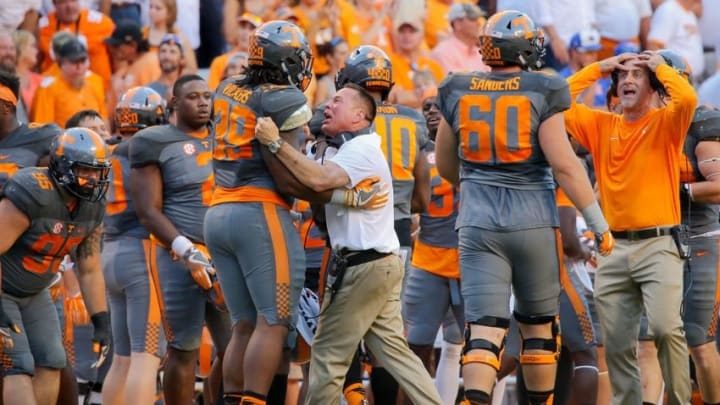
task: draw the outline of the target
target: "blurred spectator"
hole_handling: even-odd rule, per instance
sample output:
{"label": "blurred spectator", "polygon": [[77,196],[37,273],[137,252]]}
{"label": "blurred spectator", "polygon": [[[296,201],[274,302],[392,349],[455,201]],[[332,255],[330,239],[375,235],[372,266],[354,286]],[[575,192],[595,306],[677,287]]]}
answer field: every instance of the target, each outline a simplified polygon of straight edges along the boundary
{"label": "blurred spectator", "polygon": [[60,75],[56,77],[45,77],[37,90],[32,109],[32,121],[41,123],[54,122],[62,125],[76,112],[86,109],[92,109],[98,111],[105,119],[107,116],[105,106],[105,98],[102,82],[97,75],[88,72],[88,54],[84,45],[78,39],[74,38],[61,45],[57,57],[57,62],[60,68]]}
{"label": "blurred spectator", "polygon": [[349,54],[350,50],[347,42],[343,39],[339,37],[335,37],[328,43],[318,47],[319,54],[327,60],[329,65],[329,69],[328,73],[321,77],[318,81],[314,99],[314,107],[331,99],[334,95],[336,91],[335,84],[335,77],[340,68],[343,67],[345,60]]}
{"label": "blurred spectator", "polygon": [[[699,88],[698,93],[699,104],[709,104],[716,108],[720,109],[720,64],[718,64],[715,73],[705,80]],[[720,42],[718,42],[715,48],[716,53],[720,52]]]}
{"label": "blurred spectator", "polygon": [[229,58],[223,74],[222,81],[229,77],[234,76],[240,75],[248,64],[248,54],[245,52],[237,52]]}
{"label": "blurred spectator", "polygon": [[113,22],[117,24],[124,20],[130,20],[141,26],[142,25],[141,16],[141,8],[142,2],[148,0],[111,0],[109,15]]}
{"label": "blurred spectator", "polygon": [[714,0],[702,0],[702,14],[699,21],[702,40],[705,53],[705,72],[706,76],[712,75],[720,66],[720,49],[717,48],[720,43],[720,30],[718,30],[718,24],[720,21],[720,1]]}
{"label": "blurred spectator", "polygon": [[163,38],[160,44],[158,54],[158,60],[161,73],[160,77],[155,81],[148,84],[148,86],[162,96],[164,100],[169,100],[168,93],[177,79],[184,71],[184,66],[185,62],[184,55],[184,49],[178,37],[174,34],[166,34]]}
{"label": "blurred spectator", "polygon": [[[569,55],[569,62],[567,66],[558,72],[561,77],[568,78],[575,73],[598,60],[598,52],[602,50],[600,33],[597,30],[590,28],[574,34],[570,40],[568,51]],[[606,94],[600,84],[596,83],[583,92],[578,98],[581,103],[590,107],[606,107]]]}
{"label": "blurred spectator", "polygon": [[576,33],[594,26],[596,22],[595,13],[595,4],[596,0],[548,0],[550,5],[549,9],[553,24],[558,38],[551,38],[553,45],[547,55],[545,64],[557,70],[562,69],[569,61],[569,55],[556,54],[556,50],[559,48],[560,44],[555,45],[560,39],[567,48],[572,36]]}
{"label": "blurred spectator", "polygon": [[16,48],[10,31],[0,30],[0,69],[14,74],[16,70],[17,54]]}
{"label": "blurred spectator", "polygon": [[67,31],[59,31],[54,34],[51,39],[50,44],[50,55],[53,63],[48,69],[42,72],[42,76],[60,76],[60,69],[58,64],[56,58],[59,53],[59,49],[67,42],[71,40],[78,39],[76,35],[71,32]]}
{"label": "blurred spectator", "polygon": [[[178,13],[175,25],[188,39],[192,52],[200,46],[200,0],[177,0],[177,9],[183,12]],[[186,49],[186,53],[190,53],[190,49]]]}
{"label": "blurred spectator", "polygon": [[354,0],[348,3],[349,7],[341,9],[341,16],[343,35],[351,50],[361,45],[373,45],[385,48],[389,47],[388,39],[390,23],[390,18],[393,2],[389,1],[378,2],[374,0]]}
{"label": "blurred spectator", "polygon": [[39,13],[42,4],[42,0],[7,0],[0,2],[3,11],[0,14],[0,29],[11,31],[17,29],[23,29],[32,32],[37,32]]}
{"label": "blurred spectator", "polygon": [[422,100],[417,98],[413,82],[415,71],[427,70],[431,72],[436,82],[442,81],[445,75],[442,66],[433,59],[428,56],[422,48],[424,41],[423,24],[417,20],[407,20],[400,15],[393,23],[393,36],[394,52],[388,52],[393,68],[393,78],[395,85],[391,94],[391,102],[406,105],[413,108],[420,108]]}
{"label": "blurred spectator", "polygon": [[598,61],[612,56],[614,48],[621,42],[630,41],[646,46],[647,37],[650,27],[650,20],[652,13],[650,0],[596,0],[595,8],[597,27],[600,32],[603,49],[599,51]]}
{"label": "blurred spectator", "polygon": [[431,53],[432,57],[443,66],[445,73],[461,71],[489,71],[488,67],[483,63],[478,44],[482,18],[486,15],[478,6],[468,3],[456,3],[451,7],[447,16],[452,28],[452,34],[437,45]]}
{"label": "blurred spectator", "polygon": [[255,29],[262,24],[262,19],[258,16],[248,13],[243,13],[238,19],[238,24],[233,43],[236,45],[228,52],[215,58],[211,63],[208,76],[208,85],[211,90],[214,90],[220,82],[227,64],[229,58],[238,52],[248,52],[250,36]]}
{"label": "blurred spectator", "polygon": [[[497,11],[512,10],[520,11],[526,14],[538,25],[542,28],[545,36],[544,43],[548,53],[552,53],[554,58],[558,61],[565,63],[569,60],[566,44],[556,30],[550,10],[551,5],[549,0],[525,1],[527,0],[497,0]],[[553,71],[557,71],[556,67],[552,66]]]}
{"label": "blurred spectator", "polygon": [[692,9],[697,0],[667,0],[656,9],[652,17],[650,32],[648,36],[648,49],[657,50],[665,48],[675,51],[687,60],[692,70],[692,77],[696,80],[703,75],[704,67],[704,60],[702,40],[699,30],[699,25],[697,17]]}
{"label": "blurred spectator", "polygon": [[97,11],[93,11],[86,8],[81,8],[77,0],[52,0],[56,10],[40,20],[39,46],[41,51],[42,61],[41,71],[45,72],[54,62],[50,54],[50,41],[55,33],[61,31],[69,31],[75,33],[80,41],[84,44],[89,51],[89,57],[90,69],[102,78],[106,89],[109,89],[112,71],[108,51],[103,41],[113,32],[114,24],[110,18]]}
{"label": "blurred spectator", "polygon": [[142,35],[139,25],[132,21],[119,22],[112,35],[105,39],[105,43],[110,47],[115,63],[123,63],[114,73],[112,90],[116,96],[122,94],[131,87],[146,85],[160,77],[161,73],[156,52],[149,52],[149,45]]}
{"label": "blurred spectator", "polygon": [[[142,29],[143,36],[147,41],[151,51],[156,52],[162,40],[166,34],[175,34],[180,38],[182,46],[184,50],[191,50],[192,48],[188,38],[176,27],[177,13],[177,5],[176,0],[150,0],[149,15],[150,23]],[[194,52],[190,51],[185,53],[185,73],[195,73],[198,67]]]}
{"label": "blurred spectator", "polygon": [[23,30],[18,30],[13,33],[13,40],[17,53],[16,73],[20,80],[20,92],[25,105],[32,105],[35,93],[42,80],[42,76],[33,71],[37,65],[38,59],[38,53],[37,42],[35,38],[30,32]]}
{"label": "blurred spectator", "polygon": [[426,4],[427,10],[427,14],[425,17],[425,39],[426,43],[430,49],[435,47],[450,34],[450,26],[448,16],[452,5],[459,2],[452,0],[427,0]]}
{"label": "blurred spectator", "polygon": [[331,39],[342,34],[340,15],[340,10],[338,4],[338,0],[299,0],[299,3],[293,9],[298,19],[298,26],[304,31],[311,46],[315,59],[313,67],[313,72],[318,76],[328,73],[329,67],[327,60],[323,57],[319,57],[317,47],[319,45],[328,43]]}
{"label": "blurred spectator", "polygon": [[[288,8],[290,2],[286,0],[225,0],[223,8],[223,20],[222,27],[225,39],[230,47],[234,46],[235,33],[238,25],[238,18],[244,13],[256,15],[264,20],[277,19],[286,19],[275,14],[281,8]],[[295,1],[291,2],[294,6]]]}
{"label": "blurred spectator", "polygon": [[97,111],[91,109],[79,111],[69,118],[65,124],[65,128],[81,127],[90,129],[94,131],[106,141],[108,141],[112,136],[109,131],[105,122],[101,116]]}

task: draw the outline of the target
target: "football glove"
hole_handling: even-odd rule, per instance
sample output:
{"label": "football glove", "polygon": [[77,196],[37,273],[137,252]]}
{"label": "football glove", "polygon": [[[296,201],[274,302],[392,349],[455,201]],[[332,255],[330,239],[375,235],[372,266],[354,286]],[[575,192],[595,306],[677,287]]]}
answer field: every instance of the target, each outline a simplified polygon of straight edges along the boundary
{"label": "football glove", "polygon": [[194,246],[187,250],[183,257],[185,265],[189,271],[191,276],[196,283],[205,291],[209,290],[213,287],[213,283],[211,277],[215,275],[215,270],[210,263],[208,258],[199,250]]}
{"label": "football glove", "polygon": [[376,209],[385,206],[389,200],[389,184],[381,182],[379,176],[372,176],[363,180],[351,189],[335,189],[332,195],[331,202],[337,204],[354,208],[369,209]]}
{"label": "football glove", "polygon": [[615,244],[615,239],[609,229],[602,234],[598,233],[595,234],[595,240],[598,252],[602,255],[606,256],[610,254],[614,248]]}
{"label": "football glove", "polygon": [[205,291],[207,301],[214,305],[217,310],[221,312],[228,312],[228,310],[221,287],[218,279],[216,274],[211,274],[210,277],[212,284],[211,288]]}
{"label": "football glove", "polygon": [[0,303],[0,352],[5,348],[11,349],[14,346],[10,331],[11,330],[18,334],[22,333],[21,332],[20,328],[13,322],[5,312],[1,302]]}
{"label": "football glove", "polygon": [[91,321],[93,325],[93,336],[92,334],[93,351],[97,356],[97,360],[90,367],[96,368],[100,367],[104,362],[108,355],[110,342],[110,319],[107,311],[102,311],[91,316]]}
{"label": "football glove", "polygon": [[88,312],[84,301],[82,295],[78,293],[77,295],[70,297],[66,297],[64,301],[64,307],[66,316],[68,316],[74,325],[88,325],[91,321],[90,316]]}

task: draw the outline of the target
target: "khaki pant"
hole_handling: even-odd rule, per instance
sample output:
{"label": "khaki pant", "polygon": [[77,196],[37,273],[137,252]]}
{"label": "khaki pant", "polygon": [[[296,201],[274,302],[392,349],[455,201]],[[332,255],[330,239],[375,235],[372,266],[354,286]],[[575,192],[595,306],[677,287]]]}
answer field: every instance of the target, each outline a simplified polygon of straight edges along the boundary
{"label": "khaki pant", "polygon": [[414,404],[440,405],[441,401],[432,380],[419,359],[409,348],[403,334],[403,324],[400,314],[400,290],[404,271],[398,255],[391,255],[384,258],[347,269],[342,286],[330,303],[331,295],[326,293],[322,308],[317,331],[313,342],[306,405],[334,405],[340,403],[343,380],[359,342],[364,338],[366,345],[397,381]]}
{"label": "khaki pant", "polygon": [[601,258],[595,280],[595,298],[605,345],[606,357],[613,394],[612,404],[630,405],[642,403],[642,392],[639,367],[637,361],[637,342],[643,305],[648,317],[649,327],[655,342],[668,396],[668,404],[690,404],[691,394],[688,353],[680,312],[683,292],[683,261],[679,256],[672,237],[664,236],[638,241],[617,240],[616,248],[609,257]]}

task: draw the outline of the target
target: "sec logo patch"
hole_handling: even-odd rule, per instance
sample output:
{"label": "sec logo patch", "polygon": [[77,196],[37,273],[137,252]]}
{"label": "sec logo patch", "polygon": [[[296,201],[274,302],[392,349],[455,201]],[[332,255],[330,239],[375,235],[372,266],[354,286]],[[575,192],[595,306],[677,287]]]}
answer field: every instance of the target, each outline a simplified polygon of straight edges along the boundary
{"label": "sec logo patch", "polygon": [[188,155],[192,155],[196,152],[196,148],[194,144],[190,143],[186,143],[183,147],[183,151]]}
{"label": "sec logo patch", "polygon": [[58,223],[54,224],[52,231],[53,234],[59,234],[61,233],[63,229],[63,224],[60,222],[56,222]]}

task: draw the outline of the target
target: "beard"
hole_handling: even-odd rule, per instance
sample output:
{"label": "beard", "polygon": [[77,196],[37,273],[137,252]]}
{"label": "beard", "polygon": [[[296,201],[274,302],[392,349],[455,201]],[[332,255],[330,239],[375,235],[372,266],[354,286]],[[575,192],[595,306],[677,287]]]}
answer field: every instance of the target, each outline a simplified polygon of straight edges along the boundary
{"label": "beard", "polygon": [[179,68],[179,63],[177,63],[170,61],[164,61],[160,63],[161,72],[164,74],[167,74],[175,72],[180,69]]}
{"label": "beard", "polygon": [[0,70],[2,70],[6,72],[13,73],[16,71],[16,61],[15,57],[11,56],[5,56],[7,57],[0,58]]}

